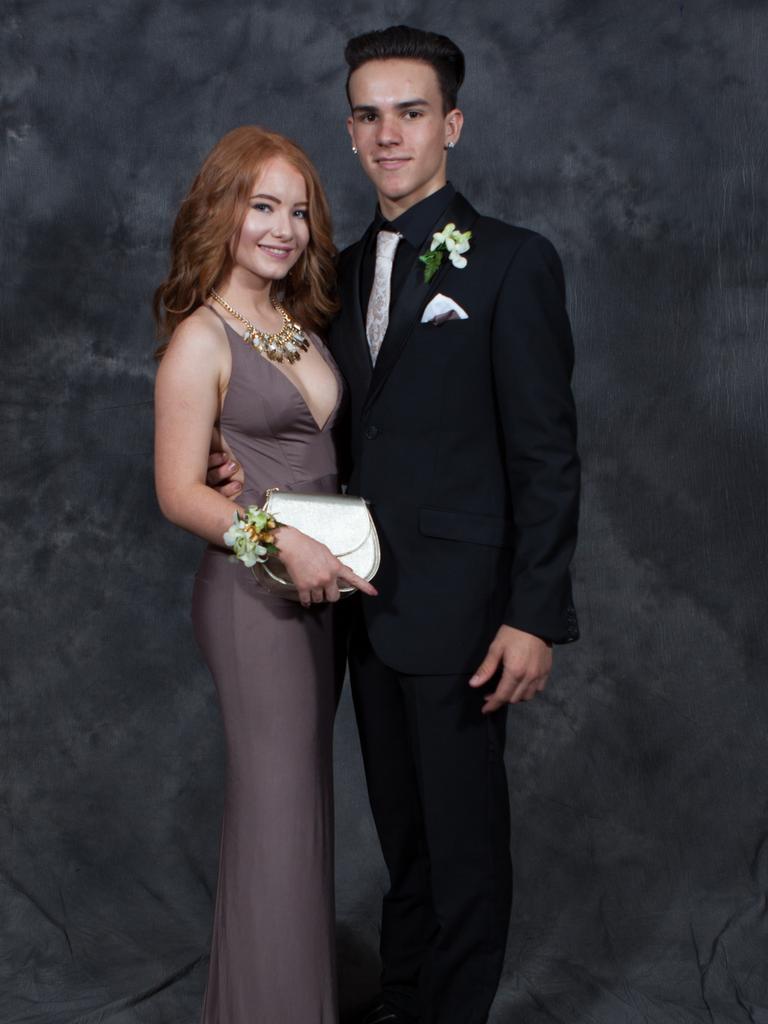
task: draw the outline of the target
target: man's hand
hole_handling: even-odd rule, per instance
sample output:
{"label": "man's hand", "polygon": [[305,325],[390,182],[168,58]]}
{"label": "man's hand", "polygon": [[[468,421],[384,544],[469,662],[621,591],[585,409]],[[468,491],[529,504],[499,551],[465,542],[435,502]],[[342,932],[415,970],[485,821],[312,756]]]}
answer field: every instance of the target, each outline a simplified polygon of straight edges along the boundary
{"label": "man's hand", "polygon": [[501,625],[482,663],[469,682],[470,686],[477,688],[488,682],[503,664],[503,671],[495,692],[486,696],[483,709],[484,714],[496,711],[504,705],[530,700],[545,687],[552,665],[551,645],[538,637],[506,625]]}
{"label": "man's hand", "polygon": [[241,492],[243,488],[241,467],[226,452],[210,452],[208,459],[208,471],[206,477],[206,482],[208,486],[214,489],[223,496],[232,498]]}

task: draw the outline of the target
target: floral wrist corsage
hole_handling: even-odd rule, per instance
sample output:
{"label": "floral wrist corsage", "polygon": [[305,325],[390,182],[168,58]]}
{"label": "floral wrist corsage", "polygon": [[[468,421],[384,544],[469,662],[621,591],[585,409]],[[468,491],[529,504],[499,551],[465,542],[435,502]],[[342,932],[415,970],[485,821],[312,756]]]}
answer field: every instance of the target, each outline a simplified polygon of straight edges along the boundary
{"label": "floral wrist corsage", "polygon": [[278,552],[273,531],[282,525],[261,508],[251,504],[242,515],[236,512],[233,518],[233,524],[223,536],[224,543],[233,549],[233,558],[241,561],[247,567],[266,561],[268,556]]}

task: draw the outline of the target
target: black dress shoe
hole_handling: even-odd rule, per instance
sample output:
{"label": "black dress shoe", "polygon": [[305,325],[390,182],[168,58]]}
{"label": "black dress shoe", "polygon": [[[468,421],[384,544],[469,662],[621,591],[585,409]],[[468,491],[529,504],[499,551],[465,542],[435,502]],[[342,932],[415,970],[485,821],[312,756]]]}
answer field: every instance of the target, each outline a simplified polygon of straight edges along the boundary
{"label": "black dress shoe", "polygon": [[400,1011],[384,1001],[380,1001],[361,1018],[360,1024],[418,1024],[417,1019]]}

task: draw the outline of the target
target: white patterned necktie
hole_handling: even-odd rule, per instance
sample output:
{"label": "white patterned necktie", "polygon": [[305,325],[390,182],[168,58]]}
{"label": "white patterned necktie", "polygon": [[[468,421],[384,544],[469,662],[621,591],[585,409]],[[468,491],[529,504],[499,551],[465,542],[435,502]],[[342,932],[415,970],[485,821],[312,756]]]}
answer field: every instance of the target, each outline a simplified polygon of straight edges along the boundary
{"label": "white patterned necktie", "polygon": [[366,318],[366,331],[372,362],[374,366],[388,326],[390,301],[391,276],[394,257],[401,235],[394,232],[382,230],[378,233],[376,251],[374,278],[369,300]]}

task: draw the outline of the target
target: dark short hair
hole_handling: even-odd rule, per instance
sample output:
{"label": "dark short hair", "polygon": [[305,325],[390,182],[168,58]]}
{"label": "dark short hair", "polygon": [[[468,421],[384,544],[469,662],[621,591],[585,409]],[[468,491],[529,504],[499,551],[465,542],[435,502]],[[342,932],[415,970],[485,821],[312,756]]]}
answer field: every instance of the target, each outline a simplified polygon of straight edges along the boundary
{"label": "dark short hair", "polygon": [[407,59],[422,61],[433,67],[437,76],[446,113],[456,107],[458,91],[463,81],[465,72],[465,58],[459,47],[446,36],[402,25],[397,25],[359,35],[350,39],[345,46],[345,58],[349,68],[346,84],[347,96],[349,100],[349,83],[352,73],[366,63],[374,60]]}

